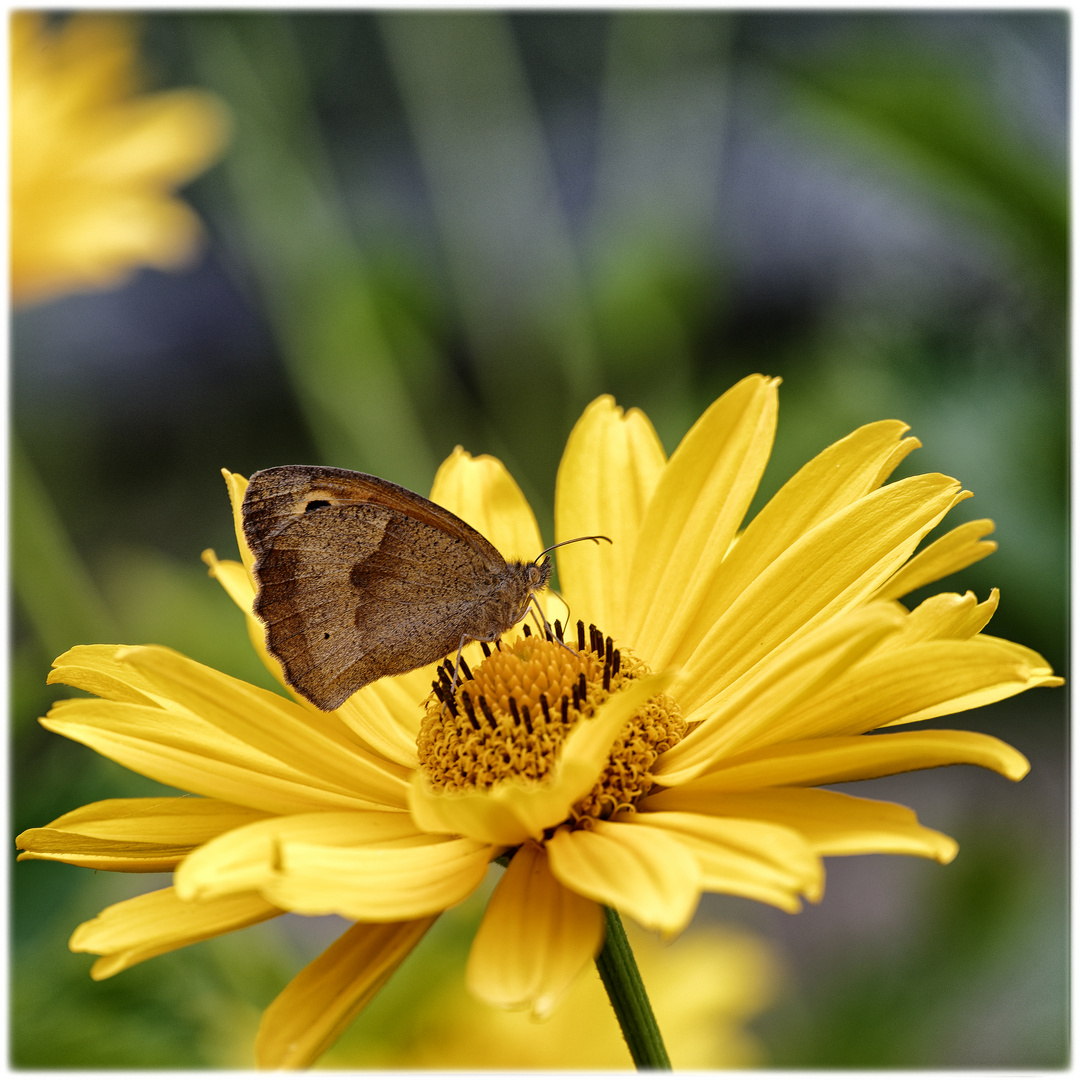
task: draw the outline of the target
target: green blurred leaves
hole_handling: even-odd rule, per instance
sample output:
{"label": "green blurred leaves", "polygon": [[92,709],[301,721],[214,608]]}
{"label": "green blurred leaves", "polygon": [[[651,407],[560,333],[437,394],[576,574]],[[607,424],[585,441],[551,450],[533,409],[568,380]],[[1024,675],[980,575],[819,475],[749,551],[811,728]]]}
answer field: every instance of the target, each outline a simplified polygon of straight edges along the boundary
{"label": "green blurred leaves", "polygon": [[948,49],[947,37],[936,49],[921,43],[894,20],[871,15],[859,29],[857,49],[849,41],[810,62],[773,57],[804,123],[830,144],[874,156],[890,172],[920,177],[930,198],[940,199],[987,234],[996,235],[1011,254],[1036,274],[1056,304],[1066,302],[1068,262],[1068,184],[1063,162],[1048,158],[1029,132],[1005,125],[990,109],[986,67],[994,58],[989,54]]}
{"label": "green blurred leaves", "polygon": [[43,651],[54,656],[81,642],[116,639],[115,623],[96,586],[69,538],[46,488],[27,457],[17,437],[13,437],[10,445],[11,555],[15,570],[12,580],[16,598]]}
{"label": "green blurred leaves", "polygon": [[286,20],[274,15],[217,15],[189,21],[194,53],[204,84],[220,92],[234,110],[235,144],[225,163],[248,270],[254,276],[313,440],[328,463],[362,468],[418,489],[425,486],[434,472],[434,459],[376,309],[370,280],[322,148],[317,120],[310,108],[302,57],[298,55]]}

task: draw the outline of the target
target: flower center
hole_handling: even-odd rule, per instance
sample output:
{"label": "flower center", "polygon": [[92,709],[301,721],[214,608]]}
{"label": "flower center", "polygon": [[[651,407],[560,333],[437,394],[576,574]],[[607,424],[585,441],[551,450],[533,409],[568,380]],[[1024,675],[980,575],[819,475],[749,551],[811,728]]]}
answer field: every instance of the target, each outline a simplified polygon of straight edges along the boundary
{"label": "flower center", "polygon": [[[564,645],[561,624],[556,620],[553,637],[537,638],[526,625],[522,636],[509,645],[499,641],[494,649],[481,642],[486,658],[474,674],[462,659],[459,672],[460,682],[454,685],[454,663],[448,659],[440,667],[417,740],[419,763],[435,789],[441,791],[486,790],[507,776],[541,782],[551,773],[563,742],[577,723],[632,680],[648,673],[647,667],[625,650],[620,650],[594,626],[577,623],[577,641]],[[571,809],[571,820],[586,825],[591,818],[609,818],[618,810],[631,808],[654,786],[650,769],[659,755],[681,740],[687,729],[675,701],[662,694],[648,701],[627,723],[612,746],[608,762],[592,790]]]}

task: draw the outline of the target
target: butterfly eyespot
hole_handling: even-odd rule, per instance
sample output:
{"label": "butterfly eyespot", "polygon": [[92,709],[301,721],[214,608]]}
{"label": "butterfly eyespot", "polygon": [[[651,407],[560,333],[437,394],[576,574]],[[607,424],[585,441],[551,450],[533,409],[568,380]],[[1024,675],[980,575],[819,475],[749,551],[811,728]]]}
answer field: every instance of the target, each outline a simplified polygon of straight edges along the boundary
{"label": "butterfly eyespot", "polygon": [[305,514],[330,505],[329,500],[312,500],[305,505],[304,510]]}

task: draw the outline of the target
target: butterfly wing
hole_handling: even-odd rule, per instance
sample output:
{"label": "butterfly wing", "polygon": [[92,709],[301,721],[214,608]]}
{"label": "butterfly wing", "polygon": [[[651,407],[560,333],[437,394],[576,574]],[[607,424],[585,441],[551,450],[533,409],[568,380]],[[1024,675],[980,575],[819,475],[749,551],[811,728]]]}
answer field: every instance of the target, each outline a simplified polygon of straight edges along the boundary
{"label": "butterfly wing", "polygon": [[267,627],[267,648],[282,663],[289,684],[323,710],[335,708],[360,687],[384,675],[398,674],[437,660],[457,648],[462,636],[474,636],[482,598],[506,573],[506,561],[484,537],[454,515],[404,488],[365,474],[303,466],[288,466],[257,473],[251,478],[242,509],[245,535],[256,557],[254,571],[259,587],[254,610]]}

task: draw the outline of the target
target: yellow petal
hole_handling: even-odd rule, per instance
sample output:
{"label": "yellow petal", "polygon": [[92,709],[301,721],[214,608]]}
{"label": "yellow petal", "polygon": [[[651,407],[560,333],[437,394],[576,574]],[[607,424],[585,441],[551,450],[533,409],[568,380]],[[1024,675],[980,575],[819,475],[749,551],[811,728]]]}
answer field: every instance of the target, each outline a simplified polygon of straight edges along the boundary
{"label": "yellow petal", "polygon": [[1019,666],[1022,683],[1004,680],[961,697],[938,704],[890,721],[886,726],[904,723],[910,723],[977,708],[1037,687],[1053,688],[1064,685],[1065,679],[1054,675],[1050,664],[1034,650],[1010,641],[989,635],[979,634],[972,641],[999,647],[1015,658]]}
{"label": "yellow petal", "polygon": [[986,602],[979,603],[973,593],[967,592],[963,596],[953,593],[944,593],[928,598],[908,615],[901,633],[886,643],[882,650],[897,648],[920,641],[947,639],[966,640],[979,633],[991,619],[998,606],[999,594],[994,588]]}
{"label": "yellow petal", "polygon": [[498,850],[469,840],[425,836],[405,814],[375,813],[323,813],[274,818],[226,834],[197,849],[178,869],[174,878],[179,895],[186,899],[203,899],[232,892],[256,890],[278,906],[307,915],[336,914],[365,921],[384,921],[393,917],[412,918],[435,913],[464,899],[479,885]]}
{"label": "yellow petal", "polygon": [[17,837],[16,846],[27,849],[17,856],[17,861],[34,860],[56,861],[94,869],[135,873],[158,873],[172,871],[183,857],[192,850],[191,845],[181,845],[100,839],[48,828],[28,829]]}
{"label": "yellow petal", "polygon": [[126,98],[136,90],[134,65],[137,51],[136,24],[126,16],[79,13],[58,27],[41,23],[35,27],[36,66],[51,68],[64,87],[65,102],[69,108]]}
{"label": "yellow petal", "polygon": [[655,669],[669,667],[692,617],[728,548],[752,499],[771,450],[776,421],[778,380],[756,375],[744,379],[710,406],[681,442],[664,469],[645,514],[629,578],[634,586],[626,616],[627,637],[638,654]]}
{"label": "yellow petal", "polygon": [[568,545],[558,550],[559,587],[574,613],[602,627],[617,640],[623,639],[623,613],[631,566],[642,520],[666,460],[660,441],[644,413],[634,408],[625,414],[608,394],[590,403],[569,436],[558,471],[555,498],[555,529],[557,542],[588,535],[606,535],[613,545],[585,543]]}
{"label": "yellow petal", "polygon": [[437,913],[464,900],[484,881],[489,863],[501,850],[466,838],[427,837],[421,842],[402,841],[399,845],[340,848],[308,843],[289,843],[282,847],[282,873],[262,889],[264,895],[280,905],[305,914],[338,914],[367,921],[396,917],[413,918]]}
{"label": "yellow petal", "polygon": [[459,447],[441,465],[435,477],[430,496],[431,500],[455,514],[487,538],[507,560],[533,561],[544,547],[533,512],[519,487],[499,459],[486,455],[473,457]]}
{"label": "yellow petal", "polygon": [[355,925],[300,972],[264,1012],[255,1046],[256,1061],[260,1069],[303,1069],[315,1062],[381,988],[418,943],[434,921],[433,917],[406,922]]}
{"label": "yellow petal", "polygon": [[543,1019],[554,1009],[583,967],[600,952],[604,938],[603,910],[595,903],[565,888],[551,875],[544,848],[528,842],[517,851],[495,889],[473,942],[466,970],[466,985],[476,996],[494,1006],[507,1009],[531,1008],[534,1017]]}
{"label": "yellow petal", "polygon": [[72,648],[56,659],[47,678],[47,683],[68,685],[113,701],[147,705],[163,704],[164,700],[151,681],[117,657],[123,646],[111,645],[80,645]]}
{"label": "yellow petal", "polygon": [[247,543],[243,530],[242,505],[248,482],[242,475],[223,468],[221,471],[226,483],[230,501],[238,549],[243,565],[249,576],[253,593],[256,587],[252,573],[255,558]]}
{"label": "yellow petal", "polygon": [[447,792],[435,791],[421,773],[413,774],[408,805],[414,819],[428,832],[466,835],[483,843],[511,846],[542,837],[544,830],[567,819],[572,806],[590,791],[606,764],[613,741],[641,705],[664,690],[672,676],[662,673],[631,681],[630,685],[603,703],[592,717],[581,720],[565,741],[550,778],[539,783],[513,778],[498,782],[489,791]]}
{"label": "yellow petal", "polygon": [[[201,223],[190,207],[179,201],[163,201],[158,193],[114,187],[112,177],[99,177],[96,181],[86,177],[81,191],[56,192],[54,229],[41,232],[35,244],[40,258],[36,267],[28,260],[14,268],[17,300],[19,304],[43,300],[56,293],[113,287],[126,279],[137,264],[146,264],[164,270],[180,268],[197,254],[202,236]],[[29,246],[14,236],[15,243],[24,253]],[[66,232],[56,232],[55,224],[64,220]]]}
{"label": "yellow petal", "polygon": [[911,559],[882,585],[877,594],[878,599],[899,598],[924,585],[961,570],[987,556],[997,549],[996,542],[981,539],[994,529],[994,523],[987,518],[960,525],[929,545]]}
{"label": "yellow petal", "polygon": [[[1007,744],[991,736],[975,732],[946,730],[928,730],[911,732],[814,739],[784,743],[740,755],[680,786],[680,791],[711,792],[745,791],[763,787],[821,785],[866,779],[903,772],[955,764],[971,764],[989,768],[1015,781],[1024,777],[1030,768],[1026,758]],[[646,808],[657,804],[655,795],[642,803]],[[679,795],[672,795],[668,801],[678,803]]]}
{"label": "yellow petal", "polygon": [[[209,575],[219,582],[236,605],[247,615],[251,615],[254,600],[256,593],[251,577],[241,563],[234,560],[219,560],[212,548],[202,551],[201,558],[208,567]],[[257,623],[261,634],[263,624]]]}
{"label": "yellow petal", "polygon": [[343,722],[380,756],[412,770],[417,766],[416,736],[423,713],[423,705],[431,690],[432,672],[436,665],[430,665],[422,669],[399,676],[379,679],[363,687],[349,698],[336,712]]}
{"label": "yellow petal", "polygon": [[120,657],[148,678],[161,695],[213,727],[257,751],[341,790],[361,794],[368,800],[399,808],[405,807],[407,769],[380,758],[358,745],[336,715],[298,706],[273,693],[197,663],[173,651],[158,647],[147,647],[129,650]]}
{"label": "yellow petal", "polygon": [[572,830],[562,826],[546,844],[551,872],[567,888],[628,915],[647,928],[674,934],[682,930],[692,918],[700,897],[703,877],[699,863],[686,845],[664,830],[641,827],[636,823],[618,823],[595,821],[593,829]]}
{"label": "yellow petal", "polygon": [[262,754],[188,714],[132,704],[91,699],[74,699],[57,703],[41,723],[46,728],[82,744],[136,772],[176,788],[273,813],[301,812],[326,808],[368,809],[373,805],[370,799],[341,790]]}
{"label": "yellow petal", "polygon": [[203,903],[182,902],[171,887],[117,903],[105,909],[94,919],[80,925],[69,940],[71,951],[95,953],[101,956],[90,971],[94,979],[104,979],[140,962],[187,945],[249,926],[281,914],[281,910],[254,894],[238,894]]}
{"label": "yellow petal", "polygon": [[64,814],[49,824],[48,828],[59,829],[82,835],[111,839],[199,845],[227,830],[259,820],[263,816],[261,812],[214,799],[182,797],[142,797],[108,799],[92,803]]}
{"label": "yellow petal", "polygon": [[[708,717],[675,746],[660,756],[653,769],[655,777],[667,786],[683,783],[730,754],[744,751],[759,743],[774,743],[777,726],[802,701],[828,693],[829,685],[847,672],[850,666],[903,625],[903,619],[891,604],[880,603],[842,616],[807,634],[786,650],[780,650],[752,671],[716,703],[712,712],[707,702],[698,712]],[[695,713],[686,718],[693,722]]]}
{"label": "yellow petal", "polygon": [[685,659],[741,593],[802,536],[827,519],[880,486],[901,460],[920,444],[916,438],[902,438],[908,426],[894,419],[865,425],[820,453],[793,476],[753,519],[724,558],[694,614],[676,656]]}
{"label": "yellow petal", "polygon": [[821,897],[824,885],[824,872],[820,860],[802,835],[791,828],[765,822],[674,811],[641,813],[635,818],[628,816],[623,820],[634,821],[639,827],[667,829],[697,857],[703,876],[703,889],[747,897],[772,904],[790,912],[800,911],[799,895],[803,895],[815,902]]}
{"label": "yellow petal", "polygon": [[791,828],[805,837],[812,849],[822,856],[879,853],[918,855],[946,863],[956,856],[957,845],[950,837],[919,825],[914,811],[896,804],[865,799],[816,788],[782,788],[730,793],[699,791],[692,785],[650,796],[649,806],[771,822]]}
{"label": "yellow petal", "polygon": [[223,146],[227,125],[223,106],[206,92],[181,90],[137,97],[135,36],[128,22],[95,14],[69,17],[57,28],[21,20],[12,40],[11,121],[11,285],[19,303],[39,301],[64,292],[111,285],[123,280],[139,263],[173,269],[195,253],[203,230],[197,217],[171,190],[204,168]]}
{"label": "yellow petal", "polygon": [[130,102],[125,110],[123,130],[116,132],[106,152],[102,154],[103,163],[113,175],[121,178],[137,176],[140,183],[165,187],[184,182],[204,169],[208,161],[217,155],[226,142],[229,124],[228,115],[219,99],[204,91],[181,89],[148,95]]}
{"label": "yellow petal", "polygon": [[929,641],[875,654],[853,666],[824,692],[801,702],[773,729],[774,743],[818,736],[856,735],[887,725],[913,722],[953,713],[1012,696],[1037,685],[1053,684],[1053,678],[1039,655],[1013,643],[980,635],[967,641]]}
{"label": "yellow petal", "polygon": [[[505,782],[488,791],[477,792],[445,793],[432,789],[420,773],[412,777],[409,804],[411,816],[425,831],[434,834],[464,835],[485,843],[510,846],[522,843],[530,837],[530,831],[519,815],[516,794],[510,790],[510,782]],[[568,805],[561,816],[566,816]]]}
{"label": "yellow petal", "polygon": [[100,869],[131,872],[169,872],[195,847],[224,832],[259,819],[261,812],[210,799],[167,798],[108,799],[88,805],[63,815],[44,828],[27,830],[16,839],[16,845],[27,850],[18,859],[47,859]]}
{"label": "yellow petal", "polygon": [[358,811],[314,813],[272,817],[234,829],[207,842],[187,858],[175,874],[175,885],[180,898],[187,901],[204,900],[231,893],[262,889],[282,873],[284,846],[293,841],[315,841],[324,845],[390,844],[405,839],[417,843],[425,838],[406,814]]}
{"label": "yellow petal", "polygon": [[918,542],[964,494],[951,478],[932,474],[907,478],[875,491],[827,519],[790,546],[746,588],[713,627],[684,666],[681,681],[680,702],[688,715],[716,696],[778,646],[865,601],[908,556]]}

